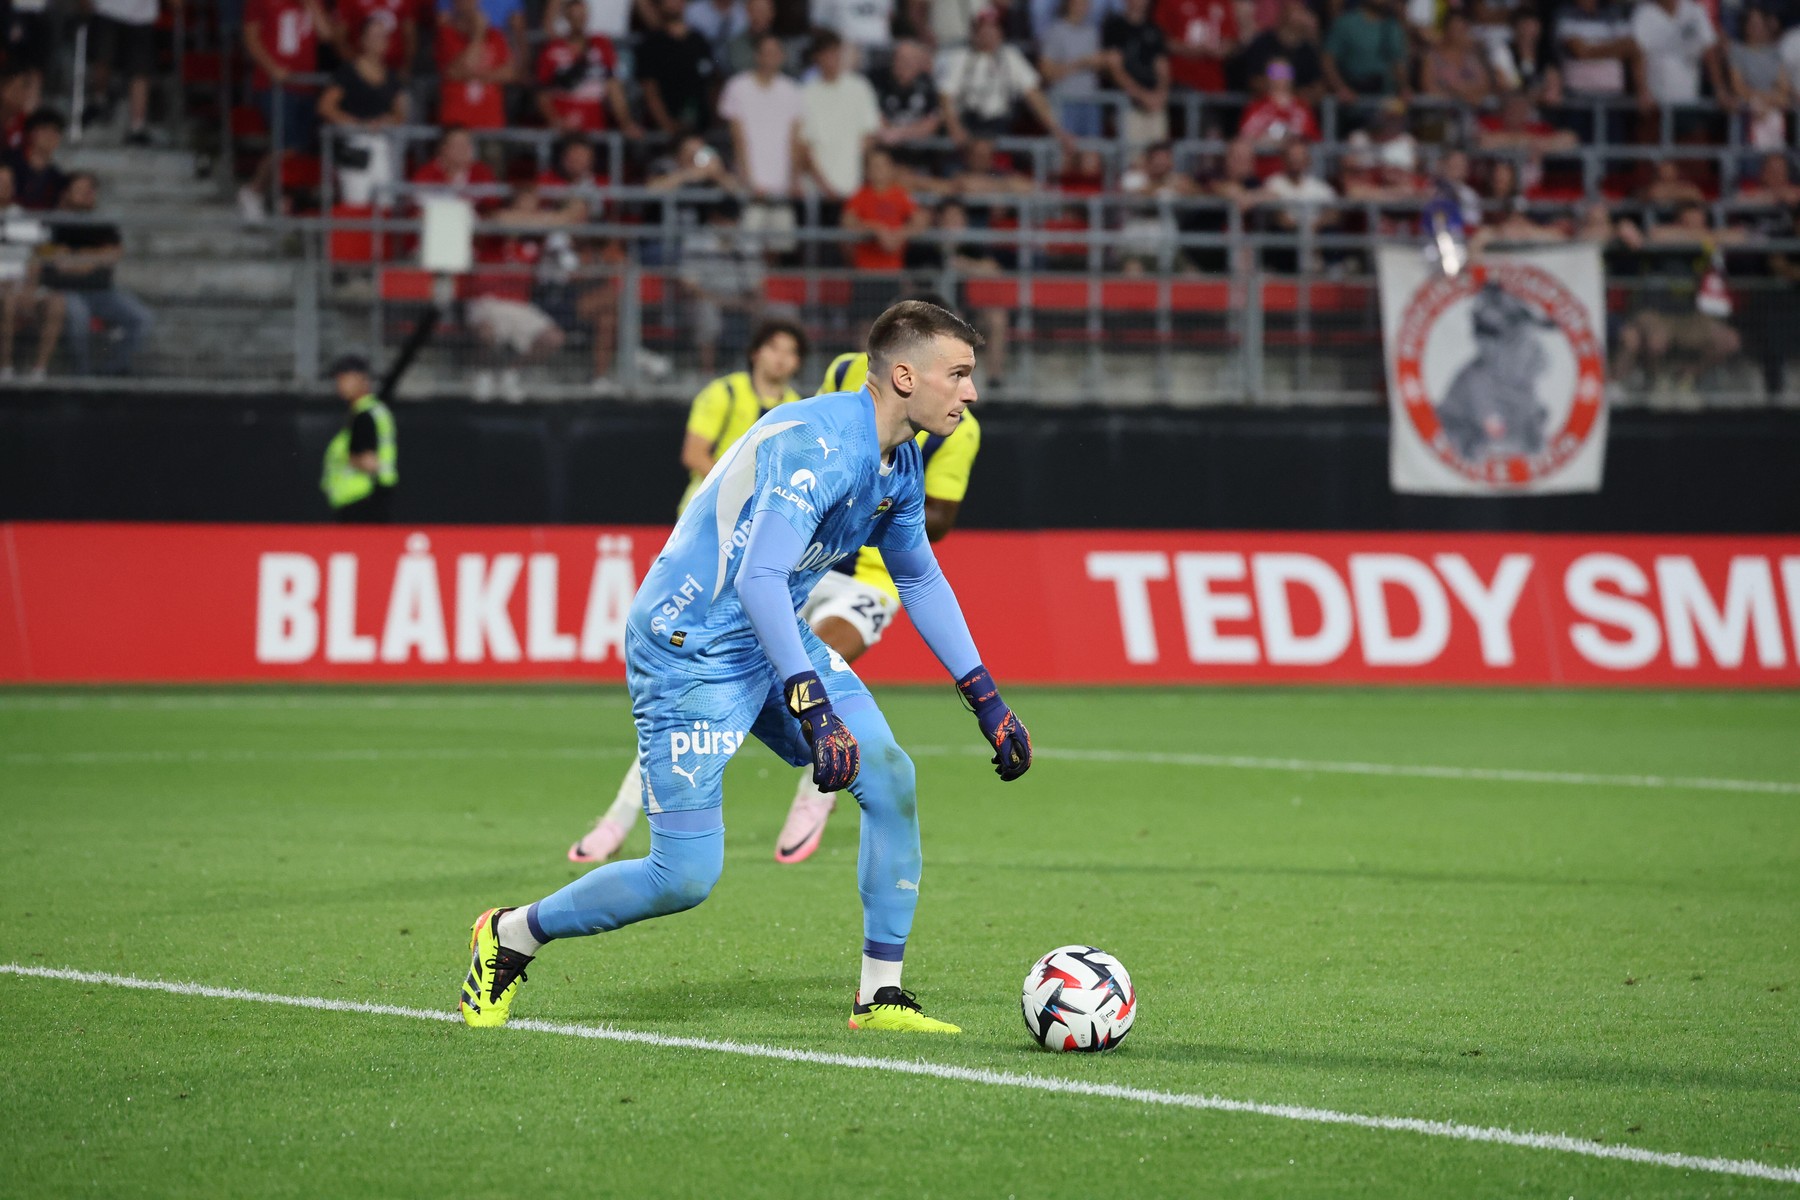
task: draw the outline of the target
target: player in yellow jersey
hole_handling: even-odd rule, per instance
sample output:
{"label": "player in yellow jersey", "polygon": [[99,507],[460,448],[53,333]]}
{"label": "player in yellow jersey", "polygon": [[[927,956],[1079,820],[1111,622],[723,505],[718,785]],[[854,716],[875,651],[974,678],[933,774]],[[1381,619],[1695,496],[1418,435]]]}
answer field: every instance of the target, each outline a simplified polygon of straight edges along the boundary
{"label": "player in yellow jersey", "polygon": [[[876,550],[865,548],[855,557],[826,574],[808,597],[799,614],[828,646],[851,663],[877,643],[900,608],[897,588]],[[945,438],[921,433],[918,439],[924,458],[925,523],[928,539],[939,542],[954,526],[980,444],[980,428],[972,413],[966,410],[954,431]],[[715,381],[695,400],[681,459],[695,475],[682,502],[683,507],[717,457],[761,415],[726,384],[735,376]],[[642,777],[635,761],[623,780],[613,804],[586,836],[569,848],[568,859],[580,863],[599,863],[617,852],[642,811]],[[786,864],[801,862],[817,850],[836,795],[819,791],[804,772],[775,848],[776,861]],[[828,367],[819,392],[855,391],[866,383],[869,356],[857,351],[838,356]],[[803,351],[803,334],[784,322],[762,327],[787,333]],[[768,348],[760,332],[751,349],[753,365]],[[716,446],[708,438],[716,429],[725,440]],[[946,307],[934,296],[912,296]]]}
{"label": "player in yellow jersey", "polygon": [[771,320],[759,325],[752,337],[748,352],[748,368],[713,380],[695,398],[691,407],[681,454],[681,462],[690,472],[690,482],[677,507],[678,516],[719,457],[771,407],[802,398],[790,385],[807,353],[807,337],[799,325],[785,320]]}

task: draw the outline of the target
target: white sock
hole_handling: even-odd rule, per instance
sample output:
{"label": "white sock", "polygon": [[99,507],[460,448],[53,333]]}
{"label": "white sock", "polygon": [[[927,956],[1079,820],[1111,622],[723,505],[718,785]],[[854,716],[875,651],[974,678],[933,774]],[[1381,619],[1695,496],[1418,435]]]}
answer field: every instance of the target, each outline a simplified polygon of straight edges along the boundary
{"label": "white sock", "polygon": [[877,991],[883,987],[900,987],[903,962],[878,959],[864,955],[858,996],[860,1003],[871,1003]]}
{"label": "white sock", "polygon": [[497,933],[500,943],[504,948],[533,957],[543,945],[533,937],[527,918],[527,910],[524,906],[509,910],[498,918]]}
{"label": "white sock", "polygon": [[622,781],[614,801],[603,819],[628,833],[634,827],[642,808],[642,775],[639,763],[634,759]]}

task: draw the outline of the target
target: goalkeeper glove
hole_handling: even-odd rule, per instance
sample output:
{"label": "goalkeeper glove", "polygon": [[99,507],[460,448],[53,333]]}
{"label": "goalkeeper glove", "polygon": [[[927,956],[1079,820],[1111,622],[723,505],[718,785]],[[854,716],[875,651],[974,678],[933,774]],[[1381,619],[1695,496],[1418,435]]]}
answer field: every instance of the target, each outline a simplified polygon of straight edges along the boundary
{"label": "goalkeeper glove", "polygon": [[823,792],[835,792],[847,788],[857,776],[860,763],[860,749],[854,736],[834,710],[817,672],[807,671],[788,678],[783,685],[786,707],[796,719],[813,756],[813,782]]}
{"label": "goalkeeper glove", "polygon": [[984,738],[997,750],[993,762],[1002,781],[1011,781],[1023,775],[1031,764],[1032,750],[1029,732],[1000,696],[991,675],[984,666],[979,666],[957,682],[958,689],[978,719]]}

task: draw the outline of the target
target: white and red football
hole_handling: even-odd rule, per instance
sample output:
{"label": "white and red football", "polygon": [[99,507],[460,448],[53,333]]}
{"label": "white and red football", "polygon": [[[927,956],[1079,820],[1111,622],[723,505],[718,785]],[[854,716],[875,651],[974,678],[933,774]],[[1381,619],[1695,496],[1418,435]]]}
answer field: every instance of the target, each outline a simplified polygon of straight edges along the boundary
{"label": "white and red football", "polygon": [[1126,968],[1117,958],[1092,946],[1074,945],[1057,948],[1039,959],[1024,980],[1021,1008],[1027,1029],[1041,1046],[1053,1051],[1103,1052],[1118,1046],[1134,1024],[1137,1004],[1134,988]]}

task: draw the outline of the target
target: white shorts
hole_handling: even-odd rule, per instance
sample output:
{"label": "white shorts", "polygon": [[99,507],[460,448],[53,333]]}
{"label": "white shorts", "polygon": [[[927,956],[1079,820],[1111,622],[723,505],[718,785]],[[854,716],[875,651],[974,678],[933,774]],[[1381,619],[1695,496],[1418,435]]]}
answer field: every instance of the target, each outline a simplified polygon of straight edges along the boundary
{"label": "white shorts", "polygon": [[837,571],[829,571],[820,580],[808,597],[800,612],[802,619],[815,628],[822,618],[835,617],[846,622],[858,631],[866,647],[874,647],[901,607],[897,599],[880,589]]}
{"label": "white shorts", "polygon": [[483,296],[469,301],[466,310],[470,325],[493,344],[508,347],[520,355],[528,354],[542,336],[556,328],[554,321],[541,309],[531,303],[490,296]]}

